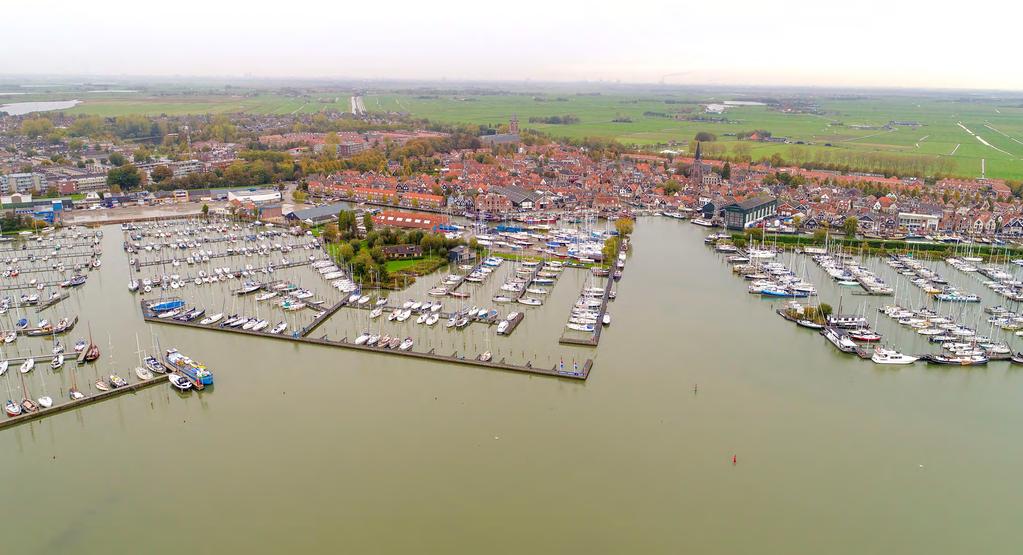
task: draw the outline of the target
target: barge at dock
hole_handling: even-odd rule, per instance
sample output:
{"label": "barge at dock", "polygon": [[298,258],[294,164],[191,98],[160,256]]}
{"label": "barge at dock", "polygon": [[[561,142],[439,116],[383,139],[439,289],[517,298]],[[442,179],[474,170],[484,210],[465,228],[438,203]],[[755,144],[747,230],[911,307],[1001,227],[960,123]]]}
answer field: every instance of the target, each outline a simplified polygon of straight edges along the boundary
{"label": "barge at dock", "polygon": [[198,390],[206,386],[213,385],[213,375],[204,365],[189,358],[181,353],[176,349],[167,349],[165,356],[165,362],[170,368],[179,372],[187,378]]}

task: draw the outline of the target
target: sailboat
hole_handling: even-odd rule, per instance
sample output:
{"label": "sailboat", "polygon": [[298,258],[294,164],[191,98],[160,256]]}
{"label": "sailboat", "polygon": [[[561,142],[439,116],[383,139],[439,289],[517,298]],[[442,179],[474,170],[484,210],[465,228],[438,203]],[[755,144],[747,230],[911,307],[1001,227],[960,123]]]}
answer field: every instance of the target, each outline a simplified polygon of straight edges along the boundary
{"label": "sailboat", "polygon": [[[48,408],[52,406],[53,402],[52,398],[46,395],[42,395],[36,399],[38,405],[44,408]],[[45,390],[45,372],[40,372],[40,377],[42,381],[42,386]]]}
{"label": "sailboat", "polygon": [[142,355],[142,351],[139,345],[137,334],[136,335],[136,339],[137,353],[139,357],[139,365],[135,369],[135,374],[139,379],[144,381],[152,379],[153,375],[152,371],[147,368],[143,362]]}
{"label": "sailboat", "polygon": [[21,376],[21,380],[23,392],[23,399],[21,403],[21,407],[24,412],[29,413],[34,412],[38,410],[38,405],[31,399],[26,385],[23,376]]}
{"label": "sailboat", "polygon": [[76,401],[85,398],[85,394],[81,392],[78,388],[76,378],[76,371],[73,367],[71,371],[72,384],[69,390],[69,397],[72,401]]}

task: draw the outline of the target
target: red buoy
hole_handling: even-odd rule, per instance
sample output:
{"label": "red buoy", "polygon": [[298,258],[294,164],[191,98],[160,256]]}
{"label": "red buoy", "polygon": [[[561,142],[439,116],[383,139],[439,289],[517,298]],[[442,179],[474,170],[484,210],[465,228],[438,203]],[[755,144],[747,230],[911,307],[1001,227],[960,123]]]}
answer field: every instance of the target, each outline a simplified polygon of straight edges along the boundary
{"label": "red buoy", "polygon": [[735,455],[733,455],[733,461],[732,459],[733,465],[737,463],[737,456]]}

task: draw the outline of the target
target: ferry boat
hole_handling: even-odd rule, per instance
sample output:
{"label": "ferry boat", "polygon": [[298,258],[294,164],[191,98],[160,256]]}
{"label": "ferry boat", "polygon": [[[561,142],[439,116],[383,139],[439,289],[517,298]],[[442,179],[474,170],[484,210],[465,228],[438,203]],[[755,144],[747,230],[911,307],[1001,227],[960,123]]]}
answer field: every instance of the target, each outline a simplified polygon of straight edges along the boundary
{"label": "ferry boat", "polygon": [[167,349],[165,356],[165,360],[170,367],[180,372],[188,378],[194,383],[198,383],[204,386],[213,384],[214,382],[212,373],[203,365],[182,354],[176,349]]}

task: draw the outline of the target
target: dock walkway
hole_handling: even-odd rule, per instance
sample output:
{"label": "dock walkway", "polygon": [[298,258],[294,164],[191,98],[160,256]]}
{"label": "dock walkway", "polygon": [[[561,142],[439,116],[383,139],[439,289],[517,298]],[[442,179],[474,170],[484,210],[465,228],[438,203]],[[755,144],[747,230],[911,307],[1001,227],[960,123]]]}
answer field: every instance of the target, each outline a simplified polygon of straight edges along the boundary
{"label": "dock walkway", "polygon": [[129,392],[135,392],[159,383],[166,383],[168,379],[167,375],[159,374],[149,380],[132,383],[122,387],[96,393],[77,401],[69,401],[47,408],[43,408],[31,413],[24,413],[15,417],[10,417],[5,420],[0,420],[0,431],[11,427],[84,406],[117,397]]}
{"label": "dock walkway", "polygon": [[296,337],[292,335],[272,334],[262,331],[255,332],[238,328],[225,328],[214,325],[208,326],[193,322],[185,322],[155,318],[144,313],[142,318],[149,323],[156,323],[229,333],[239,334],[291,342],[377,353],[394,356],[404,356],[424,360],[473,366],[489,369],[510,371],[585,381],[594,365],[591,359],[587,359],[578,373],[574,372],[559,371],[557,365],[549,367],[534,367],[530,361],[523,365],[508,364],[504,359],[498,362],[490,361],[484,362],[474,358],[468,358],[457,352],[447,355],[438,354],[433,351],[425,352],[410,350],[406,351],[385,349],[374,346],[358,345],[349,342],[345,339],[338,341],[330,340],[326,338]]}

